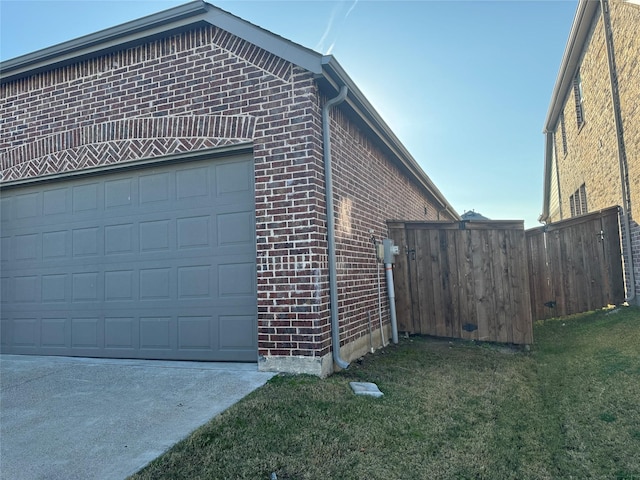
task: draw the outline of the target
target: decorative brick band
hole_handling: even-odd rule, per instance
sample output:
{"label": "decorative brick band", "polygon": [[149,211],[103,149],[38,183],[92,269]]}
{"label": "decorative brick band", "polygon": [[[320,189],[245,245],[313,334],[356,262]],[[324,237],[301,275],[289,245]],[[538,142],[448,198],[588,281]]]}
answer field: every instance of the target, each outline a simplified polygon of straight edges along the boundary
{"label": "decorative brick band", "polygon": [[255,118],[248,116],[194,116],[182,117],[142,118],[112,121],[78,128],[48,136],[10,150],[0,157],[1,181],[8,181],[79,170],[130,161],[241,143],[252,140],[255,127]]}
{"label": "decorative brick band", "polygon": [[288,83],[291,75],[291,64],[282,58],[278,57],[223,30],[212,26],[207,26],[160,39],[127,49],[83,61],[28,77],[7,82],[2,88],[1,97],[6,97],[71,81],[88,76],[102,75],[106,72],[126,72],[127,67],[168,57],[176,58],[179,53],[192,51],[195,55],[200,55],[198,49],[203,46],[213,44],[281,79]]}

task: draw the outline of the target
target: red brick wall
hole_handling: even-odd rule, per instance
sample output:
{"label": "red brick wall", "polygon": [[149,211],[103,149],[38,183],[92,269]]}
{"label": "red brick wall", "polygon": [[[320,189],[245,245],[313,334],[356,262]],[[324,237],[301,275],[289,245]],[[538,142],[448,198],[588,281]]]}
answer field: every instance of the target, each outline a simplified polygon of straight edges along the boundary
{"label": "red brick wall", "polygon": [[[386,221],[390,219],[417,220],[438,220],[438,208],[416,184],[411,182],[399,169],[369,138],[338,110],[334,109],[332,113],[332,152],[335,205],[339,306],[341,325],[341,342],[348,343],[369,334],[368,313],[374,330],[379,327],[377,280],[379,274],[381,282],[383,307],[383,323],[389,323],[389,312],[383,266],[376,263],[371,231],[378,240],[388,237]],[[451,216],[441,213],[440,219],[453,220]]]}
{"label": "red brick wall", "polygon": [[[312,74],[216,28],[206,27],[3,84],[0,93],[0,171],[3,181],[19,180],[229,145],[251,143],[255,161],[259,354],[265,357],[294,356],[321,358],[331,352],[320,99]],[[342,342],[348,342],[367,333],[366,312],[377,318],[376,271],[369,231],[373,229],[378,238],[386,236],[385,221],[390,218],[414,219],[435,218],[436,210],[360,131],[334,108],[332,125],[334,146],[340,301]]]}

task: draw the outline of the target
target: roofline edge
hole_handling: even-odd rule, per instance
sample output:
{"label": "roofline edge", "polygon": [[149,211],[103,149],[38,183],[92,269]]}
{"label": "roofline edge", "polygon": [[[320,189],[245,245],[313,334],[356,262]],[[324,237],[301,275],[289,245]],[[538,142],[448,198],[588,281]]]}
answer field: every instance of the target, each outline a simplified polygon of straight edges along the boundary
{"label": "roofline edge", "polygon": [[443,210],[447,211],[458,220],[462,218],[442,193],[393,132],[338,62],[333,55],[323,55],[322,60],[322,76],[336,88],[340,89],[338,84],[345,85],[349,88],[349,94],[346,100],[350,105],[394,154],[421,185],[440,205]]}
{"label": "roofline edge", "polygon": [[142,37],[153,36],[153,31],[167,24],[206,13],[209,6],[202,0],[196,0],[191,2],[152,14],[89,34],[4,61],[0,63],[0,80],[7,80],[16,76],[63,62],[68,59],[86,55],[106,49],[115,42],[124,44],[120,40],[129,37],[135,38],[136,34],[143,32],[149,32]]}

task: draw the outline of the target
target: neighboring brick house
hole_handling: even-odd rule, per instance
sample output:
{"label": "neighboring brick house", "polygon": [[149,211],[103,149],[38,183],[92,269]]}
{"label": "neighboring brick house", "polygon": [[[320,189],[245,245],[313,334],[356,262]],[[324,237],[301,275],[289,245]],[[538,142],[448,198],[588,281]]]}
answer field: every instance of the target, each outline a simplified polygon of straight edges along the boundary
{"label": "neighboring brick house", "polygon": [[620,217],[627,297],[632,302],[640,302],[640,158],[640,37],[637,32],[640,21],[640,3],[636,0],[580,0],[553,93],[545,125],[546,146],[545,157],[543,209],[540,221],[548,223],[617,205],[621,207]]}
{"label": "neighboring brick house", "polygon": [[[333,371],[332,352],[337,363],[353,360],[379,344],[377,278],[385,279],[375,260],[372,238],[387,237],[386,220],[459,220],[458,215],[333,58],[313,52],[201,1],[197,1],[5,62],[1,63],[0,152],[2,183],[2,351],[11,353],[136,358],[257,361],[260,369],[325,375]],[[335,272],[337,299],[330,296],[329,220],[325,204],[333,201],[335,216]],[[325,187],[325,160],[332,162],[333,196]],[[384,330],[389,328],[388,302],[382,298]],[[328,131],[323,125],[323,106],[336,99],[328,111]]]}

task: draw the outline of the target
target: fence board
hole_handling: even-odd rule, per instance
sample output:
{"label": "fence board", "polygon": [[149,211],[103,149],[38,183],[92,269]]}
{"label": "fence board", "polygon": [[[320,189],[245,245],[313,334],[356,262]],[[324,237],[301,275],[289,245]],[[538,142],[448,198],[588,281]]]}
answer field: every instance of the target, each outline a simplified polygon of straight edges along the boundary
{"label": "fence board", "polygon": [[[413,321],[411,295],[411,282],[410,278],[411,272],[407,270],[410,264],[400,262],[394,272],[394,280],[396,296],[402,297],[396,303],[396,309],[399,329],[412,333],[414,330],[412,323]],[[408,232],[405,229],[403,224],[395,226],[389,226],[390,232],[393,228],[395,238],[396,236],[400,245],[406,245],[408,241],[407,236]]]}
{"label": "fence board", "polygon": [[477,339],[477,330],[470,331],[464,328],[465,324],[470,325],[477,325],[477,317],[475,307],[475,299],[472,278],[470,273],[473,269],[471,253],[471,236],[455,235],[456,244],[458,272],[457,299],[459,303],[458,319],[457,324],[457,337],[469,340]]}
{"label": "fence board", "polygon": [[535,320],[578,313],[602,307],[610,303],[620,303],[624,298],[624,289],[620,249],[620,238],[618,220],[618,207],[611,208],[526,231],[527,256],[530,276],[529,281],[532,315]]}
{"label": "fence board", "polygon": [[528,279],[524,230],[522,221],[472,221],[468,222],[389,222],[390,235],[403,250],[397,260],[396,275],[404,279],[395,284],[406,291],[396,293],[397,311],[411,317],[398,319],[400,329],[408,332],[439,336],[511,343],[531,343],[533,339],[529,290],[525,286]]}
{"label": "fence board", "polygon": [[431,290],[434,304],[434,320],[433,335],[442,336],[446,336],[445,323],[445,316],[443,296],[441,285],[444,280],[440,262],[440,253],[439,249],[440,243],[438,230],[430,230],[426,232],[428,239],[429,248],[428,253],[429,257],[426,260],[426,264],[431,266],[431,276],[427,277],[426,275],[421,278],[420,289],[422,291],[426,287]]}
{"label": "fence board", "polygon": [[[530,318],[531,306],[531,299],[528,284],[528,280],[527,270],[519,269],[509,276],[511,284],[511,304],[513,308],[511,315],[515,318]],[[518,260],[526,258],[527,254],[524,230],[509,230],[510,240],[508,251],[509,258],[507,264],[511,266],[518,265]],[[509,342],[516,343],[516,339],[522,339],[522,343],[529,344],[533,342],[532,328],[524,328],[523,322],[511,322],[512,332],[512,336]]]}
{"label": "fence board", "polygon": [[[606,291],[610,292],[611,303],[616,304],[624,300],[625,296],[624,277],[621,255],[621,246],[619,234],[619,219],[617,215],[607,215],[602,217],[602,232],[611,232],[603,237],[603,254],[605,258],[605,270],[603,273],[606,281],[605,286]],[[620,258],[620,262],[615,260]]]}
{"label": "fence board", "polygon": [[508,342],[508,333],[507,316],[508,304],[510,301],[510,292],[505,283],[505,276],[508,276],[508,268],[506,262],[506,239],[503,231],[496,230],[489,232],[492,239],[492,256],[494,260],[492,263],[494,279],[494,287],[497,294],[494,296],[496,304],[496,313],[495,317],[496,325],[496,335],[497,341],[504,343]]}

